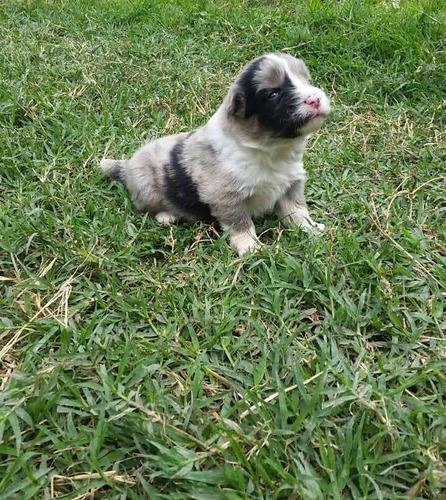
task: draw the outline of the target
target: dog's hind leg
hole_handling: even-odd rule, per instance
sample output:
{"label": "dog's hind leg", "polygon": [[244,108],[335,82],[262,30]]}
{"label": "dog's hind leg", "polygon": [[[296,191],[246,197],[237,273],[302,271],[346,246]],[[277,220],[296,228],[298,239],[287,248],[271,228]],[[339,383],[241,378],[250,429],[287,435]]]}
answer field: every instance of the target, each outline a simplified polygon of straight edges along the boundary
{"label": "dog's hind leg", "polygon": [[163,225],[168,225],[178,220],[178,217],[174,214],[173,213],[164,211],[165,212],[159,212],[155,215],[155,219],[160,223]]}

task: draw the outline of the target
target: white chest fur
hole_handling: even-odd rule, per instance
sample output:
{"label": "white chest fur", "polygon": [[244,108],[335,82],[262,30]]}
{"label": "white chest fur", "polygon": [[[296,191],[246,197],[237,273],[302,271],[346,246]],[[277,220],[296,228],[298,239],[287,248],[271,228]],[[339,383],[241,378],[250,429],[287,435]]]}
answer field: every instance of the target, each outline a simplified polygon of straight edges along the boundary
{"label": "white chest fur", "polygon": [[231,153],[226,158],[225,166],[235,180],[240,192],[246,200],[247,205],[252,216],[256,216],[272,210],[278,199],[283,196],[289,187],[297,180],[305,181],[305,172],[302,160],[304,143],[299,143],[292,148],[267,150],[244,146],[231,149]]}
{"label": "white chest fur", "polygon": [[246,161],[244,171],[249,174],[243,178],[243,185],[242,190],[246,197],[246,201],[252,215],[255,216],[272,210],[277,201],[296,180],[305,180],[305,172],[302,161],[302,155],[290,154],[283,156],[279,154],[276,155],[262,154],[256,154],[256,158]]}
{"label": "white chest fur", "polygon": [[230,127],[224,131],[222,124],[228,124],[222,116],[223,112],[220,108],[206,126],[208,139],[219,152],[222,167],[231,180],[231,184],[242,194],[252,215],[258,215],[272,210],[278,199],[283,196],[289,187],[297,180],[305,181],[305,171],[303,165],[303,156],[308,138],[308,136],[300,137],[293,140],[271,140],[269,145],[262,142],[247,142],[240,138],[238,133]]}

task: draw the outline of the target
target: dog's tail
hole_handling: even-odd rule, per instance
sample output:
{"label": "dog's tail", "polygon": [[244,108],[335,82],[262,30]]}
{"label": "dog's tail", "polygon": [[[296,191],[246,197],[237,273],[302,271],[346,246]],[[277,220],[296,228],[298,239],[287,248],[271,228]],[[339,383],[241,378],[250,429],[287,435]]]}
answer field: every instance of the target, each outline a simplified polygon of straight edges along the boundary
{"label": "dog's tail", "polygon": [[103,158],[100,163],[100,168],[104,174],[115,181],[124,182],[125,178],[124,170],[128,162],[127,160],[119,160],[107,159]]}

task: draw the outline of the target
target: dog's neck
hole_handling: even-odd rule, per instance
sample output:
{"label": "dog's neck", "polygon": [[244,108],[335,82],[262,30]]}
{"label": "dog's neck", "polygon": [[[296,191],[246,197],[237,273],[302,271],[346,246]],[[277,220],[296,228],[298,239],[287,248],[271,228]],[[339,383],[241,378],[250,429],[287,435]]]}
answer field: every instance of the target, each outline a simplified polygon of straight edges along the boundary
{"label": "dog's neck", "polygon": [[287,155],[295,153],[303,156],[310,134],[299,136],[295,138],[281,138],[269,137],[260,134],[256,137],[246,126],[242,126],[235,121],[229,119],[226,115],[226,110],[222,105],[211,118],[207,125],[212,130],[223,135],[229,140],[236,142],[240,147],[259,152],[272,156],[279,155]]}
{"label": "dog's neck", "polygon": [[308,140],[308,136],[301,136],[297,138],[290,139],[272,138],[261,138],[257,139],[240,136],[237,139],[240,145],[246,148],[260,151],[265,154],[272,156],[281,155],[286,155],[293,152],[299,152],[303,154]]}

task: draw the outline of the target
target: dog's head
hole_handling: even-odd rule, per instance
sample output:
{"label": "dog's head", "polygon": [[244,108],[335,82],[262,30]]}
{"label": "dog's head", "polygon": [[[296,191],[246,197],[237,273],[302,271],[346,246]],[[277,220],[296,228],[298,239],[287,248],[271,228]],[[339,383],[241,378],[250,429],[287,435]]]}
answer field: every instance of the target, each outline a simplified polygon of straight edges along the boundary
{"label": "dog's head", "polygon": [[330,106],[328,98],[322,90],[314,86],[308,69],[304,62],[287,54],[274,53],[262,56],[251,61],[242,71],[234,83],[228,95],[227,110],[229,117],[241,124],[245,124],[254,134],[264,136],[278,138],[294,138],[306,135],[319,129],[330,111]]}

